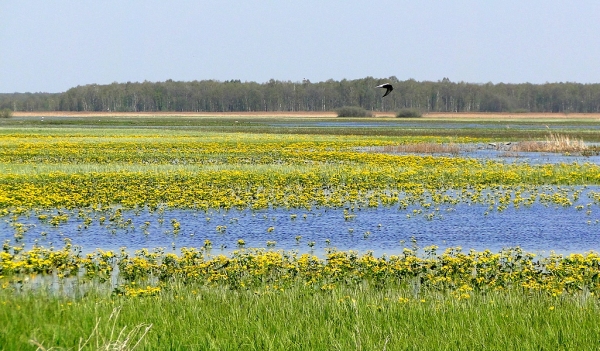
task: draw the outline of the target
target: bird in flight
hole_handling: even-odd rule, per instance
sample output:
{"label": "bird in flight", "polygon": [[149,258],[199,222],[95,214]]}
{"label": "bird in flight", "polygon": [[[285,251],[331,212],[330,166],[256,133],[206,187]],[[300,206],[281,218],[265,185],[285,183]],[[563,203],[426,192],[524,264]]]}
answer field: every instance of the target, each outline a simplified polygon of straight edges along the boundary
{"label": "bird in flight", "polygon": [[386,83],[379,85],[375,88],[385,88],[386,90],[385,94],[381,97],[384,97],[388,95],[393,89],[392,85],[389,83]]}

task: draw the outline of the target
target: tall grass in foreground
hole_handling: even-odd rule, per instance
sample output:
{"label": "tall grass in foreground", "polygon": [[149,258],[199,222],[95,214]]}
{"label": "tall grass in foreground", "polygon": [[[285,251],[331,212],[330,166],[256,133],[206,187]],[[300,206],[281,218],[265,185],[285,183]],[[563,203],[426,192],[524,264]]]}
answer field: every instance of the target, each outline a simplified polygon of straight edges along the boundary
{"label": "tall grass in foreground", "polygon": [[[92,334],[99,341],[120,341],[116,331],[123,335],[140,326],[132,339],[141,341],[135,350],[450,350],[596,350],[600,339],[600,309],[596,296],[553,296],[524,293],[516,289],[508,292],[473,293],[470,298],[461,299],[439,292],[421,290],[417,285],[382,289],[366,285],[320,290],[297,285],[283,291],[268,286],[255,290],[230,290],[225,288],[185,287],[174,284],[173,288],[154,297],[130,298],[90,295],[81,299],[58,297],[45,293],[10,294],[0,290],[0,348],[8,350],[43,349],[75,349]],[[89,342],[80,349],[96,349],[94,342]],[[110,319],[116,308],[120,310],[119,319]],[[133,349],[133,343],[121,349]],[[111,322],[97,324],[98,320]]]}
{"label": "tall grass in foreground", "polygon": [[[116,327],[120,312],[120,307],[115,307],[112,312],[108,317],[106,322],[102,321],[108,326],[109,330],[100,330],[101,317],[97,317],[95,326],[87,338],[81,337],[77,345],[77,350],[83,350],[87,348],[92,348],[95,350],[107,351],[124,350],[133,350],[140,344],[153,325],[149,325],[139,324],[128,330],[128,325],[117,330]],[[29,342],[38,347],[38,350],[44,351],[54,349],[54,346],[48,349],[41,343],[32,338]]]}

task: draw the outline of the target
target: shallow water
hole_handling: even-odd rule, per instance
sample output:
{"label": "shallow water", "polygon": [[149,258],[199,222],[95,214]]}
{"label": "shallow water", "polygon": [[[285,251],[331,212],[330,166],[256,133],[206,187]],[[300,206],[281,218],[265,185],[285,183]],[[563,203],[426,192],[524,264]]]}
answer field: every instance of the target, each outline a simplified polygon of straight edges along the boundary
{"label": "shallow water", "polygon": [[588,163],[600,164],[600,155],[588,156],[574,155],[570,155],[558,153],[542,152],[512,152],[490,149],[478,149],[476,150],[464,152],[469,157],[485,160],[498,160],[510,163],[527,163],[533,165],[567,163],[565,164],[577,163],[581,164]]}
{"label": "shallow water", "polygon": [[[438,245],[440,249],[459,246],[466,250],[470,249],[498,251],[506,247],[519,246],[528,251],[546,253],[552,250],[561,253],[600,251],[600,212],[595,204],[591,213],[576,209],[575,205],[585,203],[583,199],[571,207],[544,206],[538,202],[530,207],[509,208],[501,212],[489,210],[487,205],[471,204],[446,205],[420,213],[413,213],[418,208],[400,209],[394,207],[356,210],[344,213],[344,209],[325,209],[299,210],[272,209],[259,211],[243,210],[212,210],[207,212],[187,210],[167,210],[163,212],[139,211],[123,211],[122,219],[100,223],[99,218],[107,213],[92,213],[93,222],[86,228],[83,219],[71,214],[68,221],[55,227],[33,215],[26,217],[22,216],[17,220],[29,228],[22,239],[29,247],[35,242],[46,247],[63,247],[65,237],[88,253],[96,249],[115,250],[125,246],[130,252],[142,248],[152,249],[160,247],[177,252],[182,247],[203,247],[205,240],[211,240],[213,253],[228,252],[237,248],[238,239],[243,239],[247,247],[268,248],[267,242],[274,242],[274,249],[321,253],[327,248],[334,247],[339,250],[373,251],[376,255],[400,253],[404,247],[411,247],[411,238],[416,239],[418,246]],[[10,240],[13,244],[15,230],[11,227],[9,218],[5,217],[0,222],[0,240]],[[180,230],[174,231],[173,218],[180,224]]]}
{"label": "shallow water", "polygon": [[[460,144],[458,154],[442,153],[425,154],[421,153],[395,152],[389,153],[396,155],[418,155],[425,156],[430,155],[451,157],[472,158],[484,161],[499,161],[507,163],[526,163],[531,165],[554,164],[558,164],[562,163],[569,164],[576,163],[580,164],[587,163],[600,164],[600,155],[584,156],[576,153],[572,154],[564,153],[540,152],[531,152],[511,151],[509,146],[504,147],[498,146],[504,143],[498,143],[494,146],[487,144],[477,144]],[[384,152],[384,147],[366,147],[362,148],[357,148],[357,150],[367,152]],[[597,146],[597,143],[587,143],[591,146]]]}
{"label": "shallow water", "polygon": [[[520,130],[558,130],[562,131],[569,130],[593,130],[600,129],[600,124],[591,123],[583,125],[578,125],[574,124],[546,125],[542,123],[515,123],[508,120],[504,123],[451,122],[418,121],[398,119],[394,120],[384,120],[366,121],[364,120],[350,121],[344,119],[337,121],[320,121],[316,120],[312,121],[308,120],[289,122],[285,121],[269,123],[269,126],[294,128],[301,127],[328,128],[332,127],[357,128],[369,128],[396,127],[420,129],[505,129],[509,128]],[[254,122],[258,124],[262,122]]]}

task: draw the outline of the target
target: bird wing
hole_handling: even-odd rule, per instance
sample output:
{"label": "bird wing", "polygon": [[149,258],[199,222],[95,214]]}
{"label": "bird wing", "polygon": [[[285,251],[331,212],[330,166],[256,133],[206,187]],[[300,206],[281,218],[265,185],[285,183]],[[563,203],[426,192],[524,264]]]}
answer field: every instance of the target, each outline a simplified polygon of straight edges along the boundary
{"label": "bird wing", "polygon": [[376,87],[379,88],[385,88],[386,90],[385,94],[381,97],[384,97],[388,95],[393,89],[392,85],[389,83],[385,83],[378,86]]}

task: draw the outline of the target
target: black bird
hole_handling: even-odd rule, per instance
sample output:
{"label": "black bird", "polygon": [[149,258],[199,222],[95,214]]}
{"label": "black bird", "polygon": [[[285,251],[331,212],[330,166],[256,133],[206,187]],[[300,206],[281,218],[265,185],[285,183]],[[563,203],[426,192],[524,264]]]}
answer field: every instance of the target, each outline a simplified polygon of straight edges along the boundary
{"label": "black bird", "polygon": [[389,83],[386,83],[379,85],[375,88],[385,88],[386,90],[385,94],[381,97],[384,97],[388,95],[393,89],[392,85]]}

